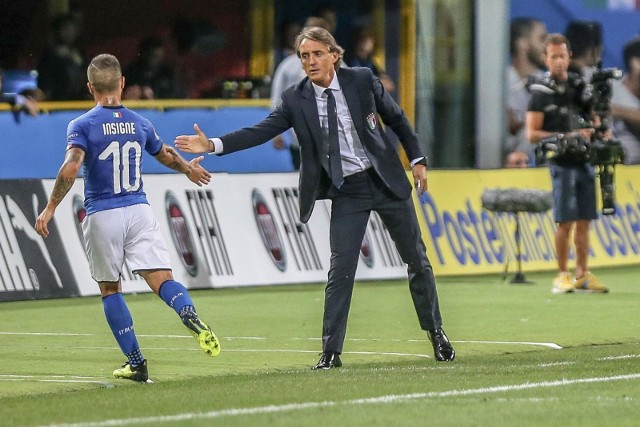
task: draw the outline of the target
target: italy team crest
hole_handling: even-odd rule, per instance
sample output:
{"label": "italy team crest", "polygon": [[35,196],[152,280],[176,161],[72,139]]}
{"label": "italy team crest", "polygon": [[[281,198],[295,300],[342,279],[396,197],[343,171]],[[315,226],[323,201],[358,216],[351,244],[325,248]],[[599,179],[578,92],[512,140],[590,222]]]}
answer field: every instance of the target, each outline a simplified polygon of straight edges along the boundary
{"label": "italy team crest", "polygon": [[367,117],[366,121],[370,129],[373,130],[376,128],[377,122],[376,116],[374,113],[370,113]]}

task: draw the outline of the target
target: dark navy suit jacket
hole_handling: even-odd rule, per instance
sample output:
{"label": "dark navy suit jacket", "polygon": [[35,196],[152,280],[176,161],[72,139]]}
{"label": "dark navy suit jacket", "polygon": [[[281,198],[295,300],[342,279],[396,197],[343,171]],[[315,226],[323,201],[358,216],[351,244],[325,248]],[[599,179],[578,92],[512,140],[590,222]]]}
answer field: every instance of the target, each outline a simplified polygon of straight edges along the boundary
{"label": "dark navy suit jacket", "polygon": [[[337,72],[338,80],[343,91],[353,122],[365,151],[374,169],[392,193],[401,200],[410,197],[412,188],[395,147],[386,136],[378,121],[378,116],[397,135],[409,159],[415,159],[423,156],[417,137],[406,117],[401,109],[368,68],[339,68]],[[301,163],[299,181],[299,204],[301,221],[306,223],[310,217],[316,200],[326,198],[331,184],[321,165],[323,137],[314,91],[310,80],[306,77],[298,84],[284,91],[282,95],[282,103],[266,118],[254,126],[241,129],[219,137],[223,140],[224,155],[265,143],[293,126],[299,141],[301,152]]]}

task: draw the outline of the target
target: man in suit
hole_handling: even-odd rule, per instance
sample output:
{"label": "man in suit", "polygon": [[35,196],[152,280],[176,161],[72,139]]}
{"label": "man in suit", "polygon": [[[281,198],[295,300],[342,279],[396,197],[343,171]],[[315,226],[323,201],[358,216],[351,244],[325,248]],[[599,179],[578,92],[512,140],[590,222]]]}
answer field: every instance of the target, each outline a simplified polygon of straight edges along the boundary
{"label": "man in suit", "polygon": [[426,253],[411,196],[412,189],[395,148],[387,139],[378,122],[378,116],[397,134],[412,164],[413,179],[419,193],[427,189],[427,162],[421,151],[417,137],[403,112],[368,68],[339,68],[344,51],[327,30],[317,27],[305,27],[296,39],[296,52],[308,77],[282,94],[282,103],[266,118],[254,126],[235,131],[221,137],[208,139],[195,123],[196,135],[180,135],[175,140],[176,147],[185,152],[227,154],[261,144],[292,127],[298,136],[301,152],[299,190],[300,220],[307,223],[317,199],[332,200],[330,226],[331,259],[326,289],[322,336],[323,354],[313,369],[328,369],[341,366],[341,355],[360,248],[371,210],[379,214],[395,243],[401,257],[408,266],[409,287],[421,328],[426,331],[432,343],[436,361],[453,361],[456,353],[443,330],[433,270]]}

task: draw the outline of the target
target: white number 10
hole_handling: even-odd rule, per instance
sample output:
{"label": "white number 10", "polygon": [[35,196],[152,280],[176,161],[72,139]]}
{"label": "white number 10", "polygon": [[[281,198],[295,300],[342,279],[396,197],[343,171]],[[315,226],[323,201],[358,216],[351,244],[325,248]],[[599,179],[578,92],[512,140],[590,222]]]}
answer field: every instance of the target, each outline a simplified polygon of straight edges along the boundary
{"label": "white number 10", "polygon": [[[109,145],[99,156],[99,160],[106,160],[112,156],[113,180],[113,185],[114,193],[118,193],[138,190],[140,186],[140,182],[141,172],[140,168],[141,156],[141,149],[140,144],[136,141],[128,141],[120,148],[119,141],[112,141]],[[130,158],[131,150],[133,150],[134,168],[132,177],[131,172]]]}

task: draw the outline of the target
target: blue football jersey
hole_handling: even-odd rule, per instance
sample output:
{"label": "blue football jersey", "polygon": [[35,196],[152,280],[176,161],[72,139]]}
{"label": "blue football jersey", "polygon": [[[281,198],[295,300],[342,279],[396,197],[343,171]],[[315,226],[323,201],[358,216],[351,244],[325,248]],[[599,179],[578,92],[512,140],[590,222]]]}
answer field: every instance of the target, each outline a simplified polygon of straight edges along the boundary
{"label": "blue football jersey", "polygon": [[86,153],[83,165],[85,207],[88,215],[99,211],[148,202],[143,190],[142,171],[142,149],[154,156],[160,152],[163,143],[150,121],[123,106],[109,107],[99,105],[69,123],[67,131],[67,148],[78,147]]}

